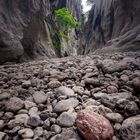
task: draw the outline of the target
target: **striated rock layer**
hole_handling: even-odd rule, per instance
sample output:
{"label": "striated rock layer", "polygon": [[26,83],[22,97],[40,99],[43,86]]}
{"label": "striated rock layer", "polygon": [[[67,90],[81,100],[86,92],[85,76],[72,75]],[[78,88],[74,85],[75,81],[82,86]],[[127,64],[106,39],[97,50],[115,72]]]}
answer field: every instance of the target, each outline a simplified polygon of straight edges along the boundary
{"label": "striated rock layer", "polygon": [[94,5],[93,6],[89,14],[89,18],[83,30],[83,33],[81,41],[81,45],[82,49],[80,47],[79,52],[82,54],[86,54],[90,52],[94,51],[99,48],[101,48],[107,46],[104,50],[111,50],[111,53],[114,49],[114,51],[119,50],[128,51],[132,51],[140,50],[140,46],[139,48],[140,42],[140,14],[139,16],[140,10],[140,1],[138,0],[93,0]]}
{"label": "striated rock layer", "polygon": [[[3,63],[7,61],[10,61],[38,59],[46,57],[52,57],[61,56],[61,52],[60,48],[54,47],[54,43],[56,36],[55,36],[58,32],[58,30],[54,21],[54,10],[58,9],[59,8],[65,7],[69,8],[75,17],[75,18],[80,19],[81,8],[80,4],[80,0],[73,1],[71,0],[50,0],[19,0],[21,1],[15,0],[1,0],[0,3],[0,63]],[[73,39],[74,40],[76,41],[70,42],[69,41],[69,48],[75,47],[77,46],[76,35],[74,31],[73,31],[72,35],[75,35]],[[65,42],[66,46],[68,46]],[[63,41],[62,44],[64,44]],[[75,42],[75,44],[72,43]],[[72,50],[71,53],[73,53]]]}

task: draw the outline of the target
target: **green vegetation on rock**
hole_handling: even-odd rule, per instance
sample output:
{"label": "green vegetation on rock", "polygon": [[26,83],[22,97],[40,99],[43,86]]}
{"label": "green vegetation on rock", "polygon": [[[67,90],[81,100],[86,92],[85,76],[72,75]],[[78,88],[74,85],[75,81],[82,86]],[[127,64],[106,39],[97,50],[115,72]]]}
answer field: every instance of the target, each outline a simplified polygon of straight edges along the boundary
{"label": "green vegetation on rock", "polygon": [[68,9],[64,8],[60,9],[59,9],[55,11],[56,20],[59,30],[59,32],[60,38],[64,38],[67,42],[69,39],[69,34],[68,36],[69,31],[73,28],[76,28],[78,26],[78,22],[76,20],[73,16]]}

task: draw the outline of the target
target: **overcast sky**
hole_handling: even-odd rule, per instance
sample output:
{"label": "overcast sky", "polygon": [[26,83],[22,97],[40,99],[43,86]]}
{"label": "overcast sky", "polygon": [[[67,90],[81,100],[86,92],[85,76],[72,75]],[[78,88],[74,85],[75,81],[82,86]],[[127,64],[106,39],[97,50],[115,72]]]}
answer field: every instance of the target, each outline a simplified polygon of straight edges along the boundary
{"label": "overcast sky", "polygon": [[90,10],[91,8],[91,6],[87,5],[86,2],[88,0],[82,0],[83,10],[84,13]]}

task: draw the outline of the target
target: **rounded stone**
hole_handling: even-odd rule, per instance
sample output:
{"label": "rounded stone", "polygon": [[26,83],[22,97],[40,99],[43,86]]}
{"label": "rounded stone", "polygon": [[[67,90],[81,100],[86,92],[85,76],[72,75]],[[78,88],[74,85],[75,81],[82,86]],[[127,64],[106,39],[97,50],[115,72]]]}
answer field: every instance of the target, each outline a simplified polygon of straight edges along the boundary
{"label": "rounded stone", "polygon": [[36,104],[32,102],[28,101],[24,101],[25,109],[29,110],[31,108],[36,106]]}
{"label": "rounded stone", "polygon": [[128,104],[126,104],[125,108],[124,108],[126,116],[130,116],[137,115],[140,111],[137,105],[134,101],[130,101],[132,102],[128,102]]}
{"label": "rounded stone", "polygon": [[29,80],[27,81],[23,81],[22,86],[24,88],[29,88],[31,85],[31,81]]}
{"label": "rounded stone", "polygon": [[28,125],[32,127],[36,127],[40,125],[41,121],[38,117],[30,117],[27,122]]}
{"label": "rounded stone", "polygon": [[107,115],[106,113],[106,118],[111,121],[115,123],[121,123],[123,120],[122,114],[121,116],[119,113],[108,113]]}
{"label": "rounded stone", "polygon": [[114,86],[108,86],[107,88],[107,92],[108,94],[117,93],[118,91],[118,89]]}
{"label": "rounded stone", "polygon": [[129,77],[126,75],[121,75],[120,80],[122,80],[124,82],[128,82],[129,81]]}
{"label": "rounded stone", "polygon": [[74,86],[73,88],[74,92],[78,93],[79,95],[83,95],[84,89],[83,87],[79,86]]}
{"label": "rounded stone", "polygon": [[37,104],[41,104],[46,102],[47,100],[47,95],[42,91],[38,91],[40,92],[35,92],[33,95],[34,100]]}
{"label": "rounded stone", "polygon": [[14,97],[10,98],[10,99],[6,104],[6,110],[15,112],[23,108],[24,107],[24,103],[21,99],[16,97]]}
{"label": "rounded stone", "polygon": [[76,125],[78,130],[85,139],[86,140],[112,140],[114,135],[113,129],[111,125],[107,119],[100,115],[95,113],[90,114],[84,111],[82,111],[77,114],[77,116]]}
{"label": "rounded stone", "polygon": [[48,84],[48,87],[52,89],[55,88],[57,88],[61,86],[61,83],[59,81],[55,80],[54,81],[50,81]]}
{"label": "rounded stone", "polygon": [[23,129],[22,129],[18,131],[18,135],[19,135],[23,138],[32,138],[34,136],[34,132],[30,129],[29,128],[25,128]]}
{"label": "rounded stone", "polygon": [[122,140],[139,140],[140,138],[140,115],[136,115],[138,116],[131,117],[125,120],[124,121],[120,130],[120,135]]}
{"label": "rounded stone", "polygon": [[133,85],[136,90],[140,91],[140,78],[137,77],[132,80]]}
{"label": "rounded stone", "polygon": [[5,92],[3,93],[1,93],[0,96],[0,101],[7,99],[9,99],[11,95],[9,93]]}
{"label": "rounded stone", "polygon": [[74,91],[71,89],[64,86],[59,87],[56,91],[55,94],[56,97],[62,96],[65,95],[63,96],[68,96],[69,97],[74,96]]}
{"label": "rounded stone", "polygon": [[57,112],[62,112],[67,111],[72,108],[76,107],[79,103],[79,101],[75,98],[70,98],[66,100],[62,100],[58,102],[54,108],[54,111]]}
{"label": "rounded stone", "polygon": [[105,93],[99,92],[94,94],[93,93],[93,97],[97,100],[102,98],[107,94]]}
{"label": "rounded stone", "polygon": [[64,127],[70,127],[74,125],[76,117],[75,119],[75,116],[71,113],[67,112],[63,112],[57,119],[57,124]]}
{"label": "rounded stone", "polygon": [[44,131],[42,127],[38,127],[34,129],[34,132],[35,136],[39,137],[43,135],[43,131]]}
{"label": "rounded stone", "polygon": [[30,108],[28,113],[31,117],[35,116],[38,116],[38,108],[36,107],[31,107],[33,108]]}
{"label": "rounded stone", "polygon": [[59,125],[53,124],[51,127],[51,131],[53,131],[58,134],[61,132],[61,127]]}

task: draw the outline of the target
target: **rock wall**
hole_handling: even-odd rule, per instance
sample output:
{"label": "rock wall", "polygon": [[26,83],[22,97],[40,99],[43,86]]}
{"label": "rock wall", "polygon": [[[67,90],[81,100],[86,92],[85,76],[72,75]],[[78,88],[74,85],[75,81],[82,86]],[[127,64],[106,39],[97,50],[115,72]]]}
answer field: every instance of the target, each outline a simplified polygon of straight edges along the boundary
{"label": "rock wall", "polygon": [[[59,8],[65,7],[69,8],[78,20],[80,19],[81,8],[80,4],[80,0],[73,1],[71,0],[19,0],[21,1],[15,0],[1,0],[0,3],[0,63],[3,63],[9,61],[21,61],[39,59],[46,57],[48,58],[61,56],[61,52],[60,48],[54,47],[53,41],[53,37],[54,37],[58,30],[54,21],[54,10],[58,9]],[[78,46],[77,45],[77,44],[73,46],[74,47]]]}
{"label": "rock wall", "polygon": [[86,54],[90,52],[94,51],[99,48],[103,48],[104,46],[108,46],[107,47],[103,49],[103,53],[106,50],[110,50],[111,52],[114,51],[120,50],[127,51],[134,50],[132,51],[139,50],[140,50],[140,15],[139,17],[140,9],[140,1],[138,0],[93,0],[94,5],[93,6],[90,12],[88,21],[87,22],[83,30],[83,33],[81,41],[81,46],[79,50],[79,53],[83,54],[84,53]]}

